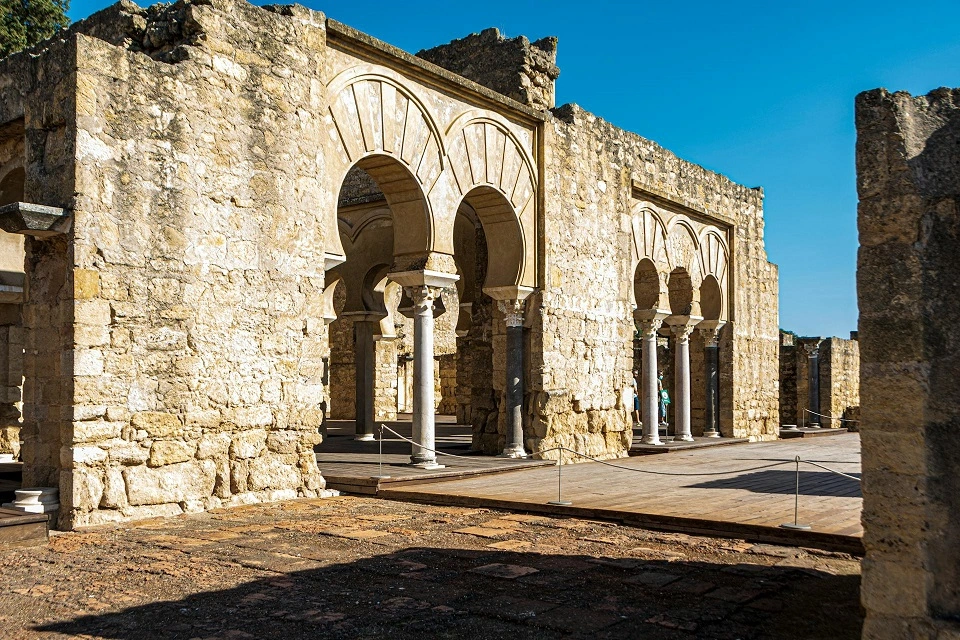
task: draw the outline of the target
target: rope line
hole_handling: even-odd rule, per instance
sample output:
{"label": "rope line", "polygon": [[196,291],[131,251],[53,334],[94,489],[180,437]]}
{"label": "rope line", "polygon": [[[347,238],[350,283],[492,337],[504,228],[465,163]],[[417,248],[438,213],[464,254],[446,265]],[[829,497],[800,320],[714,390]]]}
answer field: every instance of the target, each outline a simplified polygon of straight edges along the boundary
{"label": "rope line", "polygon": [[[719,476],[743,473],[772,468],[796,462],[798,460],[787,460],[749,468],[734,470],[715,472],[685,473],[655,471],[628,467],[592,457],[564,446],[558,446],[537,452],[537,455],[554,451],[565,451],[585,459],[613,468],[652,475],[683,477],[702,477]],[[382,442],[382,430],[388,431],[402,440],[439,455],[464,459],[473,459],[470,457],[447,453],[425,446],[403,436],[382,423],[380,437]],[[799,461],[825,470],[840,476],[860,482],[860,478],[834,470],[815,462],[800,459]]]}
{"label": "rope line", "polygon": [[821,417],[828,418],[839,421],[844,422],[855,422],[857,423],[861,421],[857,420],[851,419],[846,419],[814,412],[808,408],[804,408],[804,411],[811,414]]}

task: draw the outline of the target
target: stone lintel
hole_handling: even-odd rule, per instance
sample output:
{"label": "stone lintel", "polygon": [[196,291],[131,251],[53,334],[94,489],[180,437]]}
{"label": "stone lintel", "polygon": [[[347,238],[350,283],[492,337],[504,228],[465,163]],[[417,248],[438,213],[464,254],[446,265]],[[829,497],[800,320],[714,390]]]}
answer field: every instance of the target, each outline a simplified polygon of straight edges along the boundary
{"label": "stone lintel", "polygon": [[404,287],[416,287],[423,286],[443,288],[447,288],[454,285],[460,278],[458,275],[425,269],[421,270],[407,271],[387,273],[387,277],[397,283]]}
{"label": "stone lintel", "polygon": [[512,300],[523,301],[535,290],[531,287],[520,285],[510,285],[512,286],[490,287],[484,287],[483,292],[495,300]]}
{"label": "stone lintel", "polygon": [[704,319],[697,323],[697,329],[703,331],[719,331],[726,323],[726,321],[713,319],[711,320]]}
{"label": "stone lintel", "polygon": [[14,202],[0,208],[0,228],[7,232],[43,238],[65,234],[69,229],[71,217],[64,209],[22,202]]}
{"label": "stone lintel", "polygon": [[633,313],[635,322],[645,322],[662,321],[670,315],[669,311],[661,309],[635,309]]}
{"label": "stone lintel", "polygon": [[692,327],[700,323],[703,319],[702,317],[690,315],[670,315],[664,319],[664,324],[673,327],[687,326]]}

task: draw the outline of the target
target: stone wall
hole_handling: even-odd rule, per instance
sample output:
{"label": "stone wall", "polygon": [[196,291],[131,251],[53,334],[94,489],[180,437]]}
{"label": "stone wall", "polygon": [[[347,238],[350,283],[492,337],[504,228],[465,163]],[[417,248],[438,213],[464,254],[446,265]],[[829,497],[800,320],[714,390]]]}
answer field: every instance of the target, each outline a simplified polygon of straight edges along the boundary
{"label": "stone wall", "polygon": [[[780,423],[802,426],[814,423],[826,428],[848,427],[855,430],[858,425],[846,416],[859,407],[859,381],[860,373],[859,344],[856,339],[849,340],[840,338],[800,337],[785,331],[781,331],[780,360]],[[810,361],[808,348],[817,348],[819,401],[818,416],[813,416],[807,412],[810,408],[809,391],[809,373]]]}
{"label": "stone wall", "polygon": [[780,331],[780,352],[779,409],[781,426],[786,425],[798,425],[798,397],[797,393],[798,383],[798,348],[796,342],[797,336],[791,332]]}
{"label": "stone wall", "polygon": [[556,65],[557,37],[547,37],[531,43],[525,36],[507,39],[495,28],[490,28],[450,43],[418,52],[417,56],[526,105],[539,109],[554,108],[555,82],[560,72]]}
{"label": "stone wall", "polygon": [[866,614],[864,639],[928,639],[960,636],[960,572],[956,554],[960,544],[960,422],[960,337],[955,326],[960,310],[960,259],[957,252],[960,234],[960,89],[940,89],[919,97],[879,89],[861,94],[856,99],[859,249],[857,280],[861,361],[862,432],[865,547],[861,595]]}
{"label": "stone wall", "polygon": [[[762,191],[738,186],[722,176],[682,160],[649,140],[619,129],[572,104],[556,109],[546,131],[546,150],[544,291],[532,300],[531,325],[533,349],[529,408],[532,414],[530,446],[540,449],[562,444],[597,455],[620,456],[630,445],[627,399],[633,362],[632,288],[636,258],[632,237],[638,198],[700,224],[710,224],[726,230],[735,285],[727,292],[730,318],[720,335],[721,433],[758,440],[776,438],[778,419],[777,268],[768,262],[763,247]],[[702,354],[690,358],[692,366],[702,367]]]}
{"label": "stone wall", "polygon": [[852,410],[860,405],[860,390],[859,386],[860,372],[859,341],[832,337],[826,339],[821,343],[819,355],[820,365],[820,381],[821,413],[831,417],[821,419],[822,426],[834,428],[847,427],[857,429],[857,424],[842,421]]}
{"label": "stone wall", "polygon": [[457,415],[457,353],[455,353],[441,355],[438,359],[439,369],[438,378],[439,388],[437,413],[441,415]]}
{"label": "stone wall", "polygon": [[[312,453],[323,418],[324,388],[322,383],[327,334],[322,318],[324,228],[317,196],[323,188],[316,150],[321,144],[324,16],[295,6],[270,12],[244,3],[217,2],[140,8],[127,4],[115,6],[75,26],[77,158],[73,237],[31,258],[67,265],[61,297],[74,323],[76,335],[61,335],[72,358],[64,361],[65,410],[47,413],[68,416],[58,460],[72,469],[61,483],[61,524],[68,527],[258,501],[316,495],[324,486]],[[25,316],[35,341],[41,335],[35,303],[38,287],[33,282]],[[38,263],[30,270],[35,279],[52,282]]]}

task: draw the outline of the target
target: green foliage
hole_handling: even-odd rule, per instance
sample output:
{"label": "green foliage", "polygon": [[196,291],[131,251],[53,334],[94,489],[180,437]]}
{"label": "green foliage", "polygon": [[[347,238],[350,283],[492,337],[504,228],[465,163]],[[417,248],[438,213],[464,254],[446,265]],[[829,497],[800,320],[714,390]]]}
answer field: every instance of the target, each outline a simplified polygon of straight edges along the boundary
{"label": "green foliage", "polygon": [[66,27],[69,23],[66,13],[69,6],[69,0],[0,0],[0,53],[0,58],[32,46],[53,35],[60,29]]}

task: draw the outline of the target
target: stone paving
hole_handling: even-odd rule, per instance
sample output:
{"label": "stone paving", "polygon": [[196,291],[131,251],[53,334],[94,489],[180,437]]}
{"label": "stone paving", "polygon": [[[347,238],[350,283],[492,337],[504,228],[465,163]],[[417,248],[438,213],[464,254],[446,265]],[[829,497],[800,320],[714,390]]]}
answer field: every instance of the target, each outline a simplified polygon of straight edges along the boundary
{"label": "stone paving", "polygon": [[0,550],[4,587],[0,593],[0,636],[7,638],[394,638],[745,638],[859,638],[861,622],[858,594],[860,563],[848,555],[650,531],[595,521],[348,497],[247,506],[76,533],[56,533],[46,548]]}

